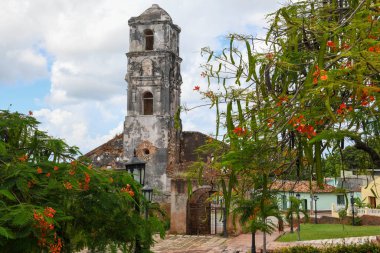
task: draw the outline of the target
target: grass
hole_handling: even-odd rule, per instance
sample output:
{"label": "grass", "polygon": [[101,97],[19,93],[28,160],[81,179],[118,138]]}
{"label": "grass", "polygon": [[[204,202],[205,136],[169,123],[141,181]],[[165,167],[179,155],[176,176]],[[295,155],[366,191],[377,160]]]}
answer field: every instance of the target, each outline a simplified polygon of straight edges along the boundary
{"label": "grass", "polygon": [[[335,238],[356,237],[363,236],[380,235],[380,226],[359,226],[345,225],[343,230],[342,224],[301,224],[301,229],[300,236],[302,241],[308,240],[329,239]],[[286,242],[297,241],[297,233],[295,228],[294,233],[287,233],[280,237],[277,241],[282,242]]]}

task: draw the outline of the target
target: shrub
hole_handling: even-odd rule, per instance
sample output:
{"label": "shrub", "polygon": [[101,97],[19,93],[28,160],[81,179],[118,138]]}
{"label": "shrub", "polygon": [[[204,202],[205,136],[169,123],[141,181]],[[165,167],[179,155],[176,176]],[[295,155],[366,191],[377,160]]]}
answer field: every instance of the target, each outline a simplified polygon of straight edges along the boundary
{"label": "shrub", "polygon": [[360,244],[361,245],[355,244],[341,245],[329,246],[321,248],[318,248],[310,246],[298,246],[280,249],[275,250],[274,253],[380,253],[380,245],[373,243],[368,242],[370,243]]}
{"label": "shrub", "polygon": [[164,233],[163,222],[152,216],[146,220],[135,211],[136,199],[142,199],[139,187],[128,173],[119,173],[93,168],[85,159],[79,158],[80,154],[78,148],[69,146],[62,140],[52,138],[37,128],[38,123],[33,117],[7,111],[0,111],[0,252],[73,252],[78,251],[86,247],[92,250],[104,251],[105,248],[113,245],[118,247],[133,248],[135,240],[139,240],[144,249],[153,243],[152,234],[158,232]]}

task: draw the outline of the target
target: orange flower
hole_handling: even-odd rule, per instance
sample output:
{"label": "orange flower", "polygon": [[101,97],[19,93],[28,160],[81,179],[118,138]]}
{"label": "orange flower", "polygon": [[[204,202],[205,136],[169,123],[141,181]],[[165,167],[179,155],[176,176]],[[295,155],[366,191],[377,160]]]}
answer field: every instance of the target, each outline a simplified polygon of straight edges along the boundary
{"label": "orange flower", "polygon": [[39,166],[36,171],[37,171],[38,174],[42,174],[43,172],[43,171]]}
{"label": "orange flower", "polygon": [[70,164],[73,166],[76,166],[77,165],[77,161],[74,160],[73,162],[72,160]]}
{"label": "orange flower", "polygon": [[23,162],[27,161],[28,157],[28,155],[23,155],[23,156],[18,158],[19,161]]}
{"label": "orange flower", "polygon": [[328,76],[326,75],[322,75],[320,78],[321,80],[326,81],[328,78]]}
{"label": "orange flower", "polygon": [[50,177],[51,175],[50,171],[49,173],[46,174],[46,177]]}
{"label": "orange flower", "polygon": [[132,190],[128,192],[131,197],[133,197],[135,194]]}
{"label": "orange flower", "polygon": [[59,169],[59,167],[58,166],[54,166],[54,171],[58,171]]}
{"label": "orange flower", "polygon": [[369,97],[370,101],[374,101],[375,99],[376,98],[372,95],[370,96]]}
{"label": "orange flower", "polygon": [[93,166],[92,164],[91,164],[86,167],[91,170]]}
{"label": "orange flower", "polygon": [[345,43],[344,42],[342,47],[345,49],[349,49],[350,48],[349,44]]}
{"label": "orange flower", "polygon": [[89,174],[85,172],[85,183],[88,184],[90,182],[90,178]]}
{"label": "orange flower", "polygon": [[71,176],[75,175],[75,171],[74,170],[70,170],[69,173]]}
{"label": "orange flower", "polygon": [[235,127],[235,129],[233,131],[236,135],[241,136],[246,134],[247,132],[248,131],[244,128],[239,127]]}
{"label": "orange flower", "polygon": [[56,210],[54,210],[54,209],[50,207],[46,207],[44,210],[44,215],[48,217],[53,218],[56,212]]}
{"label": "orange flower", "polygon": [[69,182],[65,182],[64,185],[64,187],[68,190],[72,189],[72,184]]}
{"label": "orange flower", "polygon": [[269,60],[272,60],[274,56],[273,53],[267,53],[265,57]]}

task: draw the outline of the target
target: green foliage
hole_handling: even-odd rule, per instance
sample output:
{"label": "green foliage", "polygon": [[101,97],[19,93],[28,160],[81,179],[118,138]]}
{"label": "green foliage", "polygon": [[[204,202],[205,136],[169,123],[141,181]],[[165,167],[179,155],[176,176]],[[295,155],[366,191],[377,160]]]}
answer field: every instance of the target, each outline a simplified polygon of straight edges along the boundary
{"label": "green foliage", "polygon": [[357,245],[355,244],[343,245],[327,246],[322,248],[318,248],[311,246],[298,246],[286,248],[278,249],[273,252],[278,253],[369,253],[367,252],[375,253],[379,253],[380,251],[380,247],[378,244],[372,243],[366,243],[364,244]]}
{"label": "green foliage", "polygon": [[94,168],[81,157],[78,148],[69,146],[62,140],[53,138],[38,129],[38,123],[33,117],[7,111],[0,111],[0,252],[76,252],[86,247],[92,250],[103,250],[111,245],[132,249],[137,238],[140,242],[143,248],[147,248],[153,243],[152,235],[158,232],[163,233],[163,223],[156,215],[152,215],[146,220],[134,210],[137,205],[144,206],[144,202],[139,203],[135,199],[142,199],[139,187],[128,174],[102,170]]}
{"label": "green foliage", "polygon": [[[270,24],[265,40],[268,48],[263,52],[254,51],[254,46],[263,39],[245,35],[232,34],[228,36],[230,44],[219,54],[207,48],[203,49],[202,55],[208,58],[203,71],[208,81],[208,87],[200,93],[217,107],[217,133],[220,127],[226,129],[226,133],[221,140],[231,146],[231,151],[245,153],[251,144],[264,139],[271,144],[271,155],[276,156],[277,166],[271,168],[271,173],[281,178],[302,179],[315,178],[320,186],[325,175],[338,175],[339,166],[322,160],[322,156],[328,150],[343,150],[345,141],[352,140],[356,148],[366,152],[366,161],[371,161],[368,167],[380,167],[379,146],[370,146],[369,140],[379,141],[380,62],[379,5],[376,0],[362,1],[349,1],[343,9],[340,1],[322,1],[307,0],[293,2],[283,7],[268,17]],[[210,81],[219,84],[218,89],[211,90]],[[347,166],[354,166],[351,161],[347,152]],[[219,106],[220,102],[227,104],[223,112]],[[234,163],[234,166],[244,167],[244,159],[241,164]],[[245,48],[247,52],[241,52],[237,48]]]}
{"label": "green foliage", "polygon": [[342,225],[344,231],[344,220],[347,216],[347,210],[345,209],[340,209],[338,212],[339,218]]}
{"label": "green foliage", "polygon": [[[379,233],[380,226],[358,226],[346,225],[344,230],[342,230],[342,226],[339,224],[313,224],[307,223],[302,225],[301,231],[301,235],[302,241],[315,240],[329,239],[340,238],[354,237],[369,236],[378,235]],[[298,240],[296,233],[286,233],[280,237],[277,241],[284,242],[290,242]]]}

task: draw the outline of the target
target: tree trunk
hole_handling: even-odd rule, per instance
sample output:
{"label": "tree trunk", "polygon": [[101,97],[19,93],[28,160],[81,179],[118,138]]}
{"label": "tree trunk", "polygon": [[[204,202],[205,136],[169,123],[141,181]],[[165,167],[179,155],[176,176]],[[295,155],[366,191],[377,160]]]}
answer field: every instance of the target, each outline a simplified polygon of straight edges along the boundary
{"label": "tree trunk", "polygon": [[266,234],[264,231],[263,236],[263,253],[266,253]]}
{"label": "tree trunk", "polygon": [[252,232],[251,245],[251,253],[256,253],[255,237],[256,232]]}
{"label": "tree trunk", "polygon": [[373,162],[376,167],[376,168],[380,169],[380,155],[372,148],[358,138],[351,138],[355,143],[354,147],[358,149],[362,150],[369,154]]}

